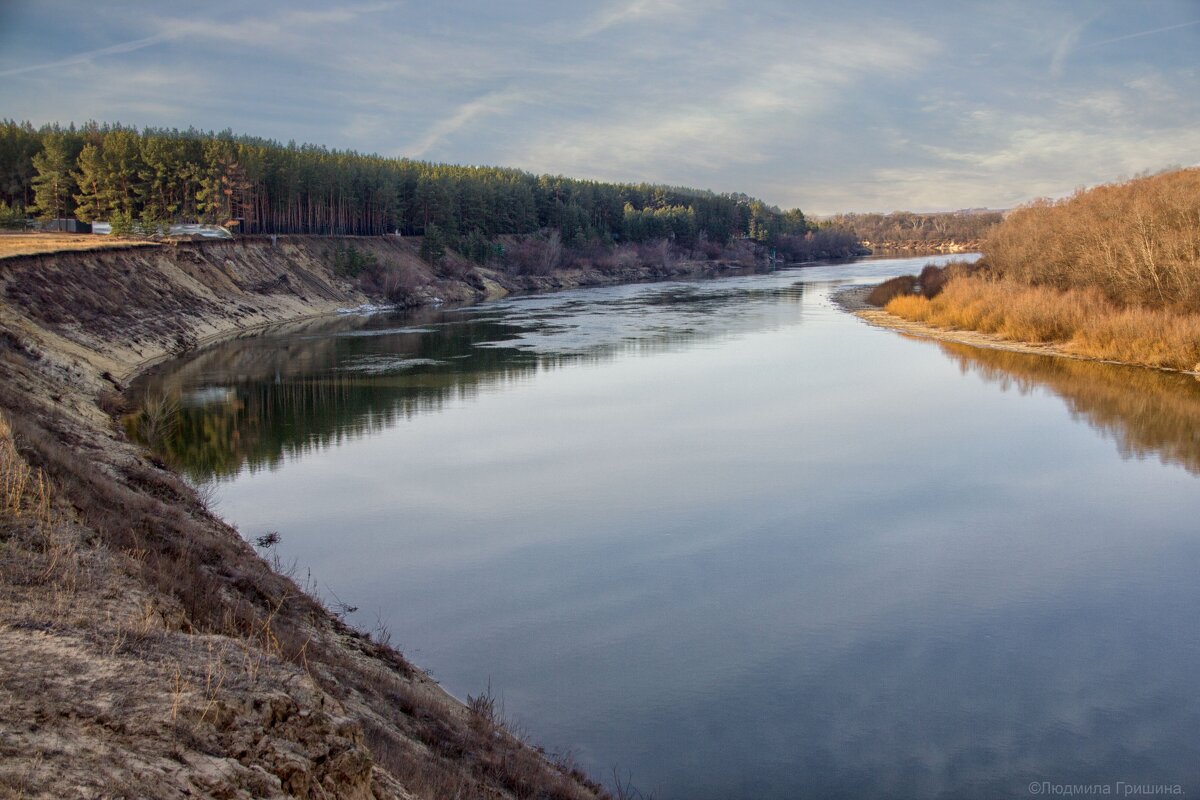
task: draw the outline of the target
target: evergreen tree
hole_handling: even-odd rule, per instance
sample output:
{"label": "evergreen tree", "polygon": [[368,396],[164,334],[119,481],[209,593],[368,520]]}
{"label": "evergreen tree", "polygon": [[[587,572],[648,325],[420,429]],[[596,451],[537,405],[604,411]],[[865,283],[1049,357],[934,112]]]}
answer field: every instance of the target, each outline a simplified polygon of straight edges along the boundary
{"label": "evergreen tree", "polygon": [[142,194],[140,184],[141,160],[138,134],[130,130],[118,128],[107,132],[103,138],[101,148],[104,164],[102,185],[98,197],[110,213],[120,212],[135,217],[139,198]]}
{"label": "evergreen tree", "polygon": [[423,237],[420,252],[421,259],[432,265],[436,266],[444,258],[446,250],[446,236],[436,224],[430,224]]}
{"label": "evergreen tree", "polygon": [[182,192],[186,168],[183,161],[184,149],[182,141],[164,136],[144,136],[140,143],[139,190],[142,208],[141,216],[145,220],[170,220],[175,218],[182,205]]}
{"label": "evergreen tree", "polygon": [[72,192],[74,188],[72,169],[73,161],[65,134],[52,131],[43,138],[43,151],[33,157],[32,163],[37,174],[32,180],[34,195],[34,202],[41,219],[47,220],[65,217],[71,209]]}
{"label": "evergreen tree", "polygon": [[[673,240],[679,247],[693,247],[700,237],[717,244],[742,235],[775,245],[784,237],[802,237],[810,228],[800,210],[785,212],[742,194],[720,194],[681,187],[641,184],[615,184],[536,175],[512,169],[439,165],[296,144],[190,130],[138,130],[90,123],[77,131],[0,121],[0,199],[14,209],[33,201],[35,176],[46,214],[70,214],[74,200],[80,218],[155,221],[198,220],[216,223],[244,219],[244,232],[369,235],[430,233],[431,258],[440,258],[439,248],[464,247],[476,258],[489,258],[501,236],[537,234],[544,243],[555,233],[565,246],[578,247],[590,242]],[[74,196],[60,187],[77,183]]]}
{"label": "evergreen tree", "polygon": [[24,208],[32,203],[32,179],[36,173],[31,159],[41,148],[41,137],[29,123],[20,124],[6,120],[0,123],[0,197],[12,208]]}
{"label": "evergreen tree", "polygon": [[206,142],[204,146],[196,196],[196,208],[201,220],[210,223],[218,223],[226,221],[230,216],[230,193],[225,193],[228,172],[236,162],[236,152],[230,141],[213,139]]}
{"label": "evergreen tree", "polygon": [[92,144],[86,144],[77,159],[78,170],[73,177],[80,191],[75,195],[76,207],[75,214],[77,218],[85,222],[89,222],[108,219],[110,210],[103,187],[107,185],[105,174],[105,164],[99,148]]}

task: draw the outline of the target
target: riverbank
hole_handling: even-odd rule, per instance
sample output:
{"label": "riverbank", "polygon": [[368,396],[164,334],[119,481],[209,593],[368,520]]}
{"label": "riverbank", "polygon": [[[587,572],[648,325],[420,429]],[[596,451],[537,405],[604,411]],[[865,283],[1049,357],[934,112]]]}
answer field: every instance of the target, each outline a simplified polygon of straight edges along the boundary
{"label": "riverbank", "polygon": [[[419,242],[398,237],[279,237],[247,237],[234,241],[170,243],[156,247],[108,249],[96,252],[61,252],[0,259],[0,288],[9,325],[52,338],[54,346],[82,357],[121,381],[148,365],[224,335],[373,302],[407,307],[476,301],[523,293],[722,273],[734,265],[722,262],[672,259],[633,262],[618,268],[571,267],[536,275],[513,275],[482,267],[448,263],[435,270],[419,258]],[[378,282],[363,274],[352,278],[335,270],[337,259],[352,248],[357,258],[377,268]]]}
{"label": "riverbank", "polygon": [[913,255],[936,254],[956,254],[977,252],[982,244],[982,239],[968,239],[964,240],[950,239],[936,239],[927,241],[909,240],[890,240],[874,241],[864,240],[863,245],[871,250],[874,255]]}
{"label": "riverbank", "polygon": [[[0,262],[0,487],[0,794],[27,797],[297,797],[396,798],[457,796],[591,798],[605,794],[569,764],[552,761],[504,729],[490,696],[456,700],[390,646],[386,630],[369,636],[350,628],[268,559],[270,539],[254,547],[207,509],[203,500],[166,465],[129,441],[117,423],[125,380],[145,366],[219,336],[379,300],[332,271],[324,254],[330,240],[281,237],[278,241],[206,242],[127,250],[14,257]],[[479,299],[527,287],[484,271],[454,276],[424,270],[405,291],[410,304]],[[378,240],[356,240],[356,246],[415,269],[407,244]],[[622,277],[575,273],[540,277],[529,289],[570,286]]]}
{"label": "riverbank", "polygon": [[909,336],[1009,352],[1048,356],[1101,363],[1135,366],[1167,372],[1178,372],[1200,376],[1200,370],[1183,370],[1128,361],[1084,355],[1069,351],[1064,344],[1049,342],[1031,342],[1010,340],[996,334],[970,330],[950,329],[904,318],[867,302],[867,297],[875,286],[851,286],[834,294],[832,299],[842,309],[877,327],[886,328]]}

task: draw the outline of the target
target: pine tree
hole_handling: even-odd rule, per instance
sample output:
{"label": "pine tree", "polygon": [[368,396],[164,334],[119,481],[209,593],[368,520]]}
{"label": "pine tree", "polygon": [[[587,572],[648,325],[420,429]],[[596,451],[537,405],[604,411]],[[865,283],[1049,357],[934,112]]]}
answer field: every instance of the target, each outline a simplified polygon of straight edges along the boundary
{"label": "pine tree", "polygon": [[70,206],[74,184],[71,171],[72,161],[67,140],[63,134],[56,132],[49,132],[43,139],[43,151],[33,157],[33,165],[37,173],[32,182],[34,190],[34,201],[40,218],[44,220],[63,218],[71,210]]}
{"label": "pine tree", "polygon": [[446,250],[446,236],[437,225],[432,223],[427,226],[423,237],[419,255],[421,259],[432,265],[437,265],[444,258]]}
{"label": "pine tree", "polygon": [[131,216],[135,215],[138,199],[141,193],[139,173],[141,164],[138,133],[124,129],[115,129],[105,134],[101,148],[104,164],[104,182],[99,195],[111,213],[119,211]]}
{"label": "pine tree", "polygon": [[206,142],[204,148],[202,174],[196,196],[196,205],[197,211],[203,221],[211,223],[222,223],[228,220],[231,214],[231,199],[232,191],[226,191],[229,187],[231,170],[236,167],[236,153],[232,143],[222,139],[214,139]]}
{"label": "pine tree", "polygon": [[105,166],[100,150],[95,145],[87,144],[82,150],[77,161],[78,171],[72,175],[80,191],[74,198],[76,202],[76,217],[85,222],[90,222],[107,219],[110,215],[110,208],[104,195],[104,188],[106,184]]}
{"label": "pine tree", "polygon": [[175,218],[181,206],[179,197],[182,181],[181,174],[184,170],[182,141],[173,137],[159,136],[143,136],[140,148],[141,164],[139,172],[143,220],[150,222],[171,220]]}

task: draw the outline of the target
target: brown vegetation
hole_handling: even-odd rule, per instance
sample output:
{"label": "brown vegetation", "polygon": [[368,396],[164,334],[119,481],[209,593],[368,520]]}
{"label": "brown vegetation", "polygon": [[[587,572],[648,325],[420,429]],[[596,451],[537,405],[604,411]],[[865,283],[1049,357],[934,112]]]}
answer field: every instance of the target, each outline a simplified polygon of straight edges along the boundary
{"label": "brown vegetation", "polygon": [[951,279],[976,274],[981,269],[977,263],[953,262],[941,266],[927,264],[918,276],[908,275],[898,276],[872,288],[866,297],[866,302],[877,307],[883,307],[896,298],[916,295],[928,299],[938,296]]}
{"label": "brown vegetation", "polygon": [[1092,189],[1059,203],[1041,202],[1015,212],[992,232],[984,246],[983,271],[975,276],[947,272],[944,290],[925,296],[897,296],[885,308],[897,316],[939,327],[987,332],[1011,341],[1058,343],[1064,352],[1090,358],[1191,371],[1200,370],[1200,169],[1189,169]]}
{"label": "brown vegetation", "polygon": [[950,243],[973,243],[981,241],[989,230],[1001,220],[1001,212],[981,210],[966,210],[951,212],[918,213],[901,211],[885,214],[873,213],[839,214],[826,221],[828,225],[852,231],[860,239],[872,246],[884,249],[938,249]]}
{"label": "brown vegetation", "polygon": [[932,300],[916,295],[895,298],[886,305],[887,311],[900,317],[940,327],[991,333],[1010,341],[1060,343],[1065,352],[1091,358],[1157,367],[1185,370],[1200,370],[1200,315],[1140,307],[1119,307],[1096,290],[1059,290],[977,278],[954,279]]}
{"label": "brown vegetation", "polygon": [[1190,168],[1082,191],[1061,202],[1040,201],[1014,212],[986,238],[983,251],[987,265],[995,276],[1025,284],[1063,289],[1096,289],[1118,306],[1142,305],[1157,308],[1179,308],[1200,312],[1200,168]]}
{"label": "brown vegetation", "polygon": [[917,285],[915,275],[901,275],[886,281],[873,288],[867,296],[867,302],[878,307],[886,306],[889,302],[898,297],[914,295]]}

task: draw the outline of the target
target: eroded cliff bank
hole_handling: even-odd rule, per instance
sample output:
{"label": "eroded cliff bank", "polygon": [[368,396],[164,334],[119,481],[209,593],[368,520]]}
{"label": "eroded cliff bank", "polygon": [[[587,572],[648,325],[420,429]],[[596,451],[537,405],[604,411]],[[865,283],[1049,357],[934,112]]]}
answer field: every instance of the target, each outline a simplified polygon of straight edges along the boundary
{"label": "eroded cliff bank", "polygon": [[[486,696],[463,706],[388,646],[350,628],[270,565],[165,465],[126,440],[115,420],[125,379],[148,363],[195,346],[208,337],[378,300],[332,270],[327,258],[330,240],[279,239],[0,259],[0,593],[0,794],[27,797],[597,797],[604,793],[568,764],[554,762],[503,730]],[[381,259],[407,259],[411,281],[402,290],[408,303],[467,300],[513,291],[652,277],[651,268],[622,275],[560,274],[524,281],[476,270],[450,276],[425,269],[405,242],[363,239],[355,242]]]}

